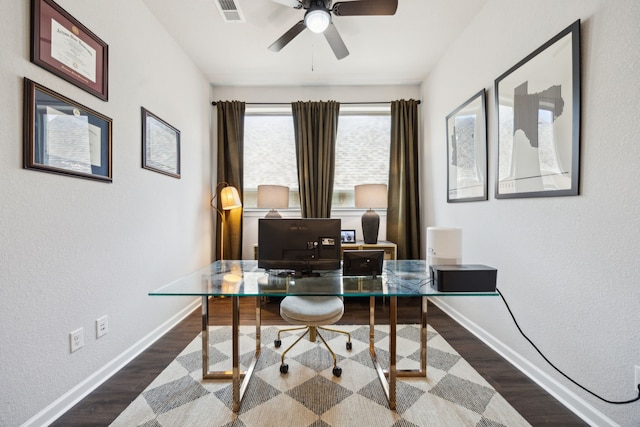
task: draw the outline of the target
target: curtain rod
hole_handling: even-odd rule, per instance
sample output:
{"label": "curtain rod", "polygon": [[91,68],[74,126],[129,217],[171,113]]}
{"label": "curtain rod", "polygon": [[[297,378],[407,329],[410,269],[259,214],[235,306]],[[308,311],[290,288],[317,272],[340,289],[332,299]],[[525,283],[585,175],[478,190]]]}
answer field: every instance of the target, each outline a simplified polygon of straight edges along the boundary
{"label": "curtain rod", "polygon": [[[381,101],[379,102],[340,102],[340,105],[359,105],[380,104],[390,104],[392,101]],[[273,102],[269,103],[263,102],[246,102],[245,105],[291,105],[291,102]],[[212,106],[216,106],[217,102],[215,101],[211,101]],[[417,104],[420,105],[421,101],[417,99]]]}

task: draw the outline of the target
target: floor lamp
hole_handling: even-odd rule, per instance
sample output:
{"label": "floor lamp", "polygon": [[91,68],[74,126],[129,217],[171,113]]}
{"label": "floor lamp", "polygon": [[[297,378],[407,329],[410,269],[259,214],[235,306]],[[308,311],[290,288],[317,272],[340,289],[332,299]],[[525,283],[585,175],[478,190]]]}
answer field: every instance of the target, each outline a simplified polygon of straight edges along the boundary
{"label": "floor lamp", "polygon": [[[216,187],[216,192],[211,200],[211,207],[217,211],[221,218],[221,231],[220,260],[224,260],[224,245],[225,223],[225,212],[223,212],[242,207],[242,203],[237,189],[227,183],[223,182],[218,184]],[[223,186],[220,191],[219,197],[222,210],[216,206],[215,200],[218,195],[218,187]]]}

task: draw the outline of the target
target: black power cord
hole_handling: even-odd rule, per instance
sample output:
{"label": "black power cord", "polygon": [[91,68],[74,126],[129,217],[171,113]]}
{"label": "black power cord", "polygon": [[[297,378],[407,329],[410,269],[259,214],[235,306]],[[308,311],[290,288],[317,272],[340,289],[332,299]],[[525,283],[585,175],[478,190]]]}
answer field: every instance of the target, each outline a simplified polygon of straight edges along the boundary
{"label": "black power cord", "polygon": [[502,299],[517,328],[521,334],[533,347],[536,351],[550,366],[567,379],[574,384],[595,397],[609,404],[617,404],[619,405],[632,403],[640,400],[640,384],[637,385],[638,389],[638,397],[625,401],[614,401],[608,400],[591,391],[571,378],[552,363],[525,334],[520,327],[507,302],[498,288],[496,290]]}

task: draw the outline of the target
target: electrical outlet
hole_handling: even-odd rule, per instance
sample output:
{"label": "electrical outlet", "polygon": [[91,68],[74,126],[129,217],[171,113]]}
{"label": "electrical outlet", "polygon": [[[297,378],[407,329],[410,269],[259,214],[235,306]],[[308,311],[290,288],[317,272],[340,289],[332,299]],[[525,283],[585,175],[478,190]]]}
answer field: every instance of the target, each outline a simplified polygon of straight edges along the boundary
{"label": "electrical outlet", "polygon": [[634,391],[637,392],[638,392],[638,388],[640,385],[640,366],[636,365],[635,368],[635,374]]}
{"label": "electrical outlet", "polygon": [[84,343],[83,332],[83,328],[80,328],[76,330],[71,332],[70,332],[69,336],[70,340],[70,352],[72,353],[83,347]]}
{"label": "electrical outlet", "polygon": [[106,315],[96,320],[96,338],[100,338],[108,333],[108,316]]}

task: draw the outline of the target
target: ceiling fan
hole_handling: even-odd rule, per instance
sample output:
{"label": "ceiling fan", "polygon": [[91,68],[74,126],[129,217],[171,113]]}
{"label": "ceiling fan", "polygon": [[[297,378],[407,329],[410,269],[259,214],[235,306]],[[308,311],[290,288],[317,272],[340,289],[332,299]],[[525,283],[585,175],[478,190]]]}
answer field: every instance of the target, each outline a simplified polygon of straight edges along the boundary
{"label": "ceiling fan", "polygon": [[343,1],[337,2],[332,5],[332,0],[271,0],[277,3],[297,9],[306,9],[304,19],[299,21],[272,44],[267,48],[272,51],[278,52],[282,49],[306,28],[316,33],[323,33],[333,52],[339,61],[350,54],[348,50],[332,21],[331,13],[335,16],[373,16],[394,15],[398,5],[398,0],[365,0]]}

